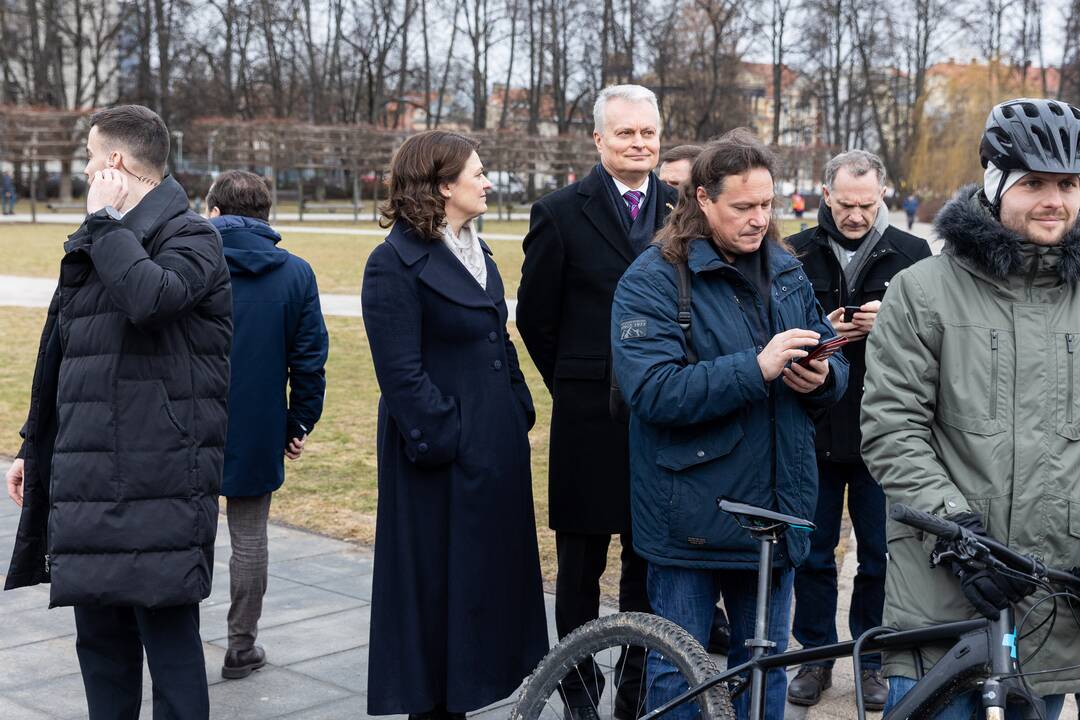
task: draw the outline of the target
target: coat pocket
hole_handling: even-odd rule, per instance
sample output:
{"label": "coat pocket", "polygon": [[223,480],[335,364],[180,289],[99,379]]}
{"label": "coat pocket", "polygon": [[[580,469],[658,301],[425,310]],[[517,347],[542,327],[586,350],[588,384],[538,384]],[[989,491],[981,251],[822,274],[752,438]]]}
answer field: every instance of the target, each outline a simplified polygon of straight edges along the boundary
{"label": "coat pocket", "polygon": [[172,404],[161,379],[143,380],[122,380],[116,382],[116,470],[118,477],[120,498],[135,499],[190,496],[194,480],[194,460],[195,444]]}
{"label": "coat pocket", "polygon": [[991,436],[1002,432],[1007,428],[1002,416],[1007,415],[1008,384],[1004,358],[1011,357],[1012,335],[1006,331],[970,326],[948,326],[946,330],[940,358],[940,377],[961,378],[959,382],[942,383],[939,389],[936,419],[944,424],[974,435]]}
{"label": "coat pocket", "polygon": [[716,499],[731,492],[731,482],[727,477],[734,473],[740,473],[742,469],[728,467],[724,461],[743,438],[744,433],[741,423],[733,420],[720,427],[713,426],[691,438],[657,450],[656,465],[672,473],[672,492],[669,509],[669,536],[677,547],[690,547],[702,549],[714,549],[740,546],[745,533],[729,518],[718,510]]}
{"label": "coat pocket", "polygon": [[603,357],[575,356],[568,355],[558,359],[554,373],[555,378],[560,379],[587,380],[601,380],[606,377],[607,367],[607,359]]}
{"label": "coat pocket", "polygon": [[1076,355],[1080,347],[1080,333],[1054,333],[1054,340],[1057,365],[1056,420],[1056,429],[1058,434],[1070,440],[1080,440],[1080,412],[1078,412],[1077,403],[1080,399],[1076,390],[1078,368]]}

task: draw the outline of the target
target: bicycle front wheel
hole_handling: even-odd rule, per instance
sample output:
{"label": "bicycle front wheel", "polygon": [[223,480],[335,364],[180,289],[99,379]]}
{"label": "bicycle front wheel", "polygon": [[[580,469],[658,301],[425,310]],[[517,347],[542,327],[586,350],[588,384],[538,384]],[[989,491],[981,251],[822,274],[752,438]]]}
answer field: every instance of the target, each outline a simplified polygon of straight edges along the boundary
{"label": "bicycle front wheel", "polygon": [[[581,706],[582,699],[601,719],[631,720],[644,714],[650,703],[651,684],[647,675],[628,698],[621,691],[627,676],[626,658],[636,652],[641,659],[646,651],[657,652],[672,663],[688,686],[694,686],[719,672],[715,664],[699,643],[681,627],[660,617],[642,613],[618,613],[587,623],[563,639],[541,661],[522,689],[510,716],[511,720],[563,720],[577,715],[566,711],[569,705]],[[726,684],[720,683],[689,702],[703,720],[735,720]]]}

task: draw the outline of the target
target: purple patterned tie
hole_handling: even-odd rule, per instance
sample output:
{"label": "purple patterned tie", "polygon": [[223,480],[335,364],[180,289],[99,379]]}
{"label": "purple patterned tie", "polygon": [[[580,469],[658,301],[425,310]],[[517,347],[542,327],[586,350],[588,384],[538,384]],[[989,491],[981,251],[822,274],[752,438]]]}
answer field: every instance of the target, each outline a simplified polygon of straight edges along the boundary
{"label": "purple patterned tie", "polygon": [[629,207],[629,213],[632,221],[635,221],[640,211],[640,205],[641,201],[644,196],[643,192],[634,190],[630,190],[626,192],[621,196],[625,199]]}

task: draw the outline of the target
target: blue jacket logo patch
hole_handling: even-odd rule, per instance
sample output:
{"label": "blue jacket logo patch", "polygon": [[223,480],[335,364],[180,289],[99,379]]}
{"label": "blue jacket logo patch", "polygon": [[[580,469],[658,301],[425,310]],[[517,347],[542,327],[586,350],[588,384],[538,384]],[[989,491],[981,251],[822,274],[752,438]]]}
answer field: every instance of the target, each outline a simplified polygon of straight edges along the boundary
{"label": "blue jacket logo patch", "polygon": [[620,340],[624,340],[645,337],[647,333],[647,319],[631,319],[621,322],[620,327]]}

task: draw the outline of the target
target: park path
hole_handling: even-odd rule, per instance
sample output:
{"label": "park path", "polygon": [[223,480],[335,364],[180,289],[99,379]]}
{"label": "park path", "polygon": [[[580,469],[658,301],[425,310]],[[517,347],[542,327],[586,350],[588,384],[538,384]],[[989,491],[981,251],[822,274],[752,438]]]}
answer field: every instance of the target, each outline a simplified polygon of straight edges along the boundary
{"label": "park path", "polygon": [[[55,279],[7,275],[0,275],[0,306],[47,307],[55,287]],[[320,300],[324,314],[332,316],[362,317],[359,294],[337,294],[320,292]],[[336,234],[372,236],[383,236],[385,231],[362,228],[305,226],[281,228],[289,233]],[[940,243],[934,236],[932,227],[927,223],[916,223],[913,232],[928,239],[934,252],[940,252]],[[82,216],[68,215],[39,215],[39,222],[53,222],[75,226],[82,220]],[[28,221],[29,216],[0,216],[0,232],[5,232],[3,222]],[[485,238],[502,241],[521,241],[520,237],[511,235],[487,234]],[[514,322],[516,315],[516,299],[507,298],[509,321]],[[905,227],[902,213],[892,213],[891,221],[900,227]]]}

